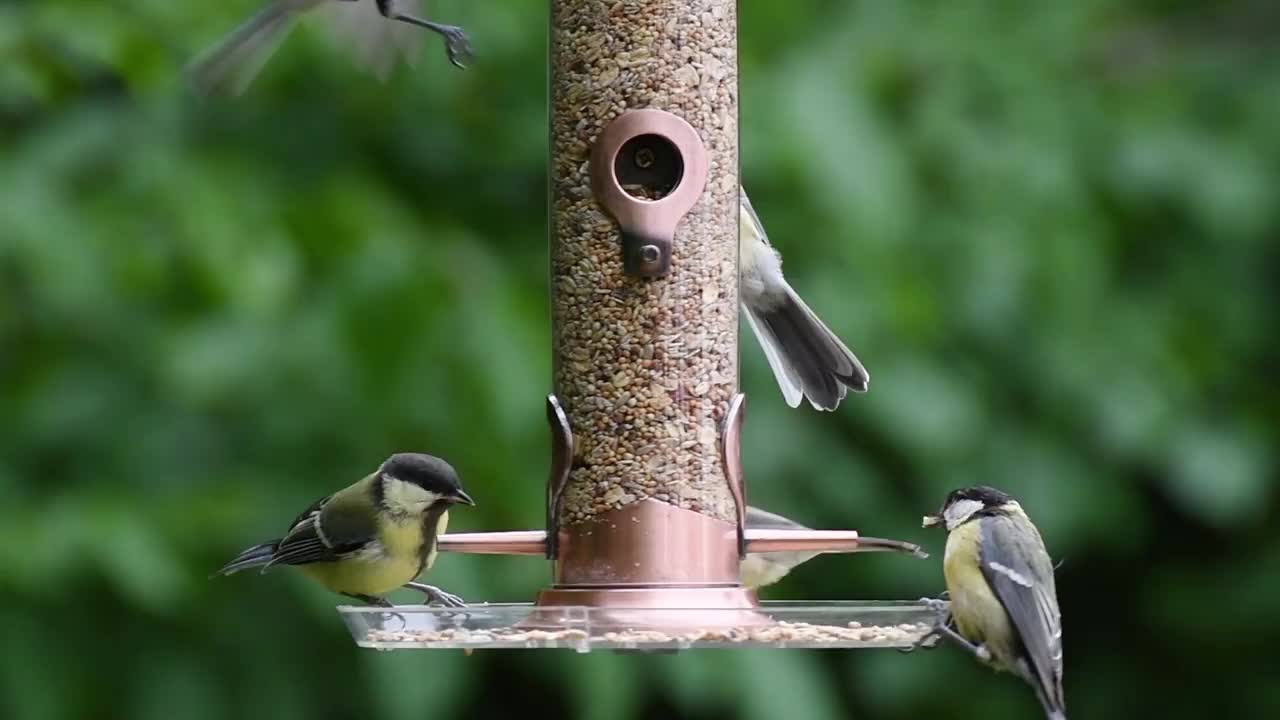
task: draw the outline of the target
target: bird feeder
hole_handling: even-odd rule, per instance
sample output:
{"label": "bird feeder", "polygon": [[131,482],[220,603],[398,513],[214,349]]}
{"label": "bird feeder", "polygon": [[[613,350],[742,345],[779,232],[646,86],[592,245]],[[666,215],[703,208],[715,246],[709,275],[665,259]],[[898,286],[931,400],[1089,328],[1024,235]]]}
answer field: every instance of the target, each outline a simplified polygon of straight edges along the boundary
{"label": "bird feeder", "polygon": [[483,648],[538,647],[660,649],[730,646],[835,647],[909,647],[931,630],[936,612],[916,602],[763,603],[739,582],[739,561],[749,553],[787,551],[846,553],[889,550],[921,555],[918,546],[845,532],[746,528],[747,487],[739,455],[746,402],[738,384],[738,230],[739,226],[737,0],[550,0],[550,268],[554,365],[553,392],[545,401],[552,445],[544,531],[445,534],[438,541],[442,552],[538,555],[551,560],[553,580],[531,603],[470,605],[464,610],[419,606],[339,608],[359,645],[378,648]]}

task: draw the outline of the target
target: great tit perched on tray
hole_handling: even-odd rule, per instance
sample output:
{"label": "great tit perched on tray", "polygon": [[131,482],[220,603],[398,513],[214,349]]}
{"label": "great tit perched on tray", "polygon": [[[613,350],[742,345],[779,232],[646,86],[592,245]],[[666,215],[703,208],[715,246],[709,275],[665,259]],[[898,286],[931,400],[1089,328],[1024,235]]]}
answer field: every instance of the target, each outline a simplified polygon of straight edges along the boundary
{"label": "great tit perched on tray", "polygon": [[[981,661],[996,669],[1018,675],[1033,686],[1049,720],[1066,720],[1063,687],[1063,655],[1061,618],[1056,593],[1053,565],[1038,530],[1016,500],[998,489],[981,486],[957,489],[948,495],[939,514],[924,516],[923,527],[944,526],[948,532],[944,560],[944,574],[955,631],[948,627],[943,616],[935,630],[968,649]],[[938,601],[928,601],[941,611],[945,606]]]}
{"label": "great tit perched on tray", "polygon": [[300,17],[313,9],[327,19],[340,38],[357,56],[360,64],[372,69],[378,77],[385,77],[399,51],[412,63],[421,35],[420,27],[438,34],[444,39],[446,53],[450,62],[461,69],[473,53],[463,28],[430,21],[400,9],[417,3],[409,0],[271,0],[266,6],[194,61],[188,69],[191,82],[201,95],[227,94],[238,95],[245,90],[279,44]]}
{"label": "great tit perched on tray", "polygon": [[839,338],[824,324],[791,287],[783,276],[781,255],[770,245],[767,235],[744,190],[740,189],[740,299],[749,325],[762,348],[788,405],[795,409],[806,396],[815,410],[835,410],[849,390],[864,392],[868,389],[869,375],[859,360]]}
{"label": "great tit perched on tray", "polygon": [[296,518],[282,538],[250,547],[214,574],[225,575],[260,566],[263,572],[277,565],[293,565],[331,591],[371,604],[390,608],[391,604],[383,596],[403,586],[422,592],[430,602],[459,608],[466,604],[460,598],[430,585],[413,582],[423,571],[431,567],[437,554],[436,539],[447,527],[449,509],[456,504],[476,504],[462,488],[454,468],[438,457],[415,453],[392,454],[376,471],[350,486],[315,502]]}

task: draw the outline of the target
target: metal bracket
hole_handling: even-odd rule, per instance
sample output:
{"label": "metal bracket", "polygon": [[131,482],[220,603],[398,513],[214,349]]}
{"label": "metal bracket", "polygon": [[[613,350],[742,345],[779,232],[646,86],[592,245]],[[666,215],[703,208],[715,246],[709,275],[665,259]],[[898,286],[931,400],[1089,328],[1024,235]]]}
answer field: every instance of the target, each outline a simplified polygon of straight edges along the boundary
{"label": "metal bracket", "polygon": [[546,414],[552,437],[552,460],[547,486],[546,509],[546,556],[553,560],[557,557],[559,534],[559,522],[563,493],[568,481],[572,464],[573,448],[573,436],[568,418],[555,395],[551,394],[546,399]]}
{"label": "metal bracket", "polygon": [[688,122],[666,111],[650,109],[623,112],[601,131],[593,147],[590,167],[593,190],[597,201],[619,224],[622,238],[624,271],[644,277],[663,277],[671,272],[674,237],[677,225],[695,204],[705,186],[708,173],[707,152],[699,134]]}
{"label": "metal bracket", "polygon": [[737,514],[736,520],[739,559],[743,559],[747,556],[746,529],[746,513],[745,482],[741,461],[741,431],[745,416],[745,394],[737,393],[732,400],[724,421],[721,436],[721,452],[723,465],[730,492],[735,502]]}

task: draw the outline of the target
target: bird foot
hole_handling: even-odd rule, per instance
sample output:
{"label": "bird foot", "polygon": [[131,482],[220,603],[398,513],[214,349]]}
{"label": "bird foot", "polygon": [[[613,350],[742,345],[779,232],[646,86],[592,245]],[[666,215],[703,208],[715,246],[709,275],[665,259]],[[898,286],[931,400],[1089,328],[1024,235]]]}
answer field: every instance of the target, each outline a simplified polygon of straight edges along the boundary
{"label": "bird foot", "polygon": [[950,607],[948,602],[944,600],[933,598],[921,597],[918,602],[935,612],[939,617],[939,622],[944,622],[950,611]]}
{"label": "bird foot", "polygon": [[466,61],[470,60],[474,54],[465,31],[460,26],[446,25],[397,11],[392,0],[377,0],[378,10],[383,16],[392,20],[403,22],[425,28],[440,35],[444,40],[446,53],[450,63],[463,70],[466,66]]}
{"label": "bird foot", "polygon": [[422,593],[428,600],[427,605],[438,605],[448,607],[464,608],[467,604],[461,597],[443,590],[434,586],[416,582],[405,583],[404,587],[415,590]]}
{"label": "bird foot", "polygon": [[[373,606],[390,609],[396,606],[385,598],[376,596],[359,594],[341,593],[345,596]],[[407,627],[407,619],[400,613],[391,611],[386,614],[399,620],[402,627]]]}
{"label": "bird foot", "polygon": [[450,63],[460,69],[465,69],[469,61],[473,59],[474,53],[467,36],[462,27],[442,25],[438,31],[444,39],[446,55]]}
{"label": "bird foot", "polygon": [[940,633],[935,628],[922,636],[908,647],[904,648],[899,648],[899,652],[905,653],[910,653],[922,648],[928,650],[936,649],[941,639]]}

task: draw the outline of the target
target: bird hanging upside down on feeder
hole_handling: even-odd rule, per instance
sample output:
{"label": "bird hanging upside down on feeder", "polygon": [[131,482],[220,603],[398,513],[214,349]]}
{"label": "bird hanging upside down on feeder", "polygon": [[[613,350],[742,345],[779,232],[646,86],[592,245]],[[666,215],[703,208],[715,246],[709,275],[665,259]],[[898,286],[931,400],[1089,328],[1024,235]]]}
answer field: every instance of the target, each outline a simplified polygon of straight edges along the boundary
{"label": "bird hanging upside down on feeder", "polygon": [[762,348],[788,405],[795,408],[805,396],[816,410],[835,410],[849,390],[864,392],[868,389],[869,374],[855,355],[817,316],[791,287],[783,276],[781,256],[769,243],[767,235],[744,190],[740,189],[740,297],[749,325]]}
{"label": "bird hanging upside down on feeder", "polygon": [[195,88],[201,95],[227,94],[238,95],[245,90],[299,18],[313,9],[328,20],[341,41],[356,55],[360,64],[372,69],[379,78],[386,77],[398,51],[412,65],[422,32],[411,25],[439,34],[444,39],[446,55],[451,63],[462,69],[472,53],[468,38],[462,28],[424,19],[400,8],[415,4],[413,0],[271,0],[269,4],[193,62],[187,71]]}
{"label": "bird hanging upside down on feeder", "polygon": [[329,590],[366,603],[386,607],[393,605],[382,596],[403,587],[422,592],[431,603],[457,607],[466,606],[461,598],[430,585],[413,581],[435,561],[438,535],[446,530],[449,509],[456,504],[476,504],[462,488],[455,470],[445,460],[425,454],[403,453],[390,456],[376,471],[348,487],[315,502],[298,516],[282,538],[247,548],[215,574],[226,575],[257,566],[264,571],[278,565],[293,565]]}
{"label": "bird hanging upside down on feeder", "polygon": [[1049,720],[1066,720],[1063,687],[1063,656],[1061,619],[1056,592],[1053,566],[1038,530],[1015,499],[994,488],[980,486],[955,490],[948,495],[940,513],[924,517],[924,527],[944,526],[948,533],[944,563],[944,573],[954,630],[947,625],[946,604],[929,600],[941,613],[935,634],[942,634],[968,650],[980,661],[1000,671],[1011,672],[1032,685]]}

